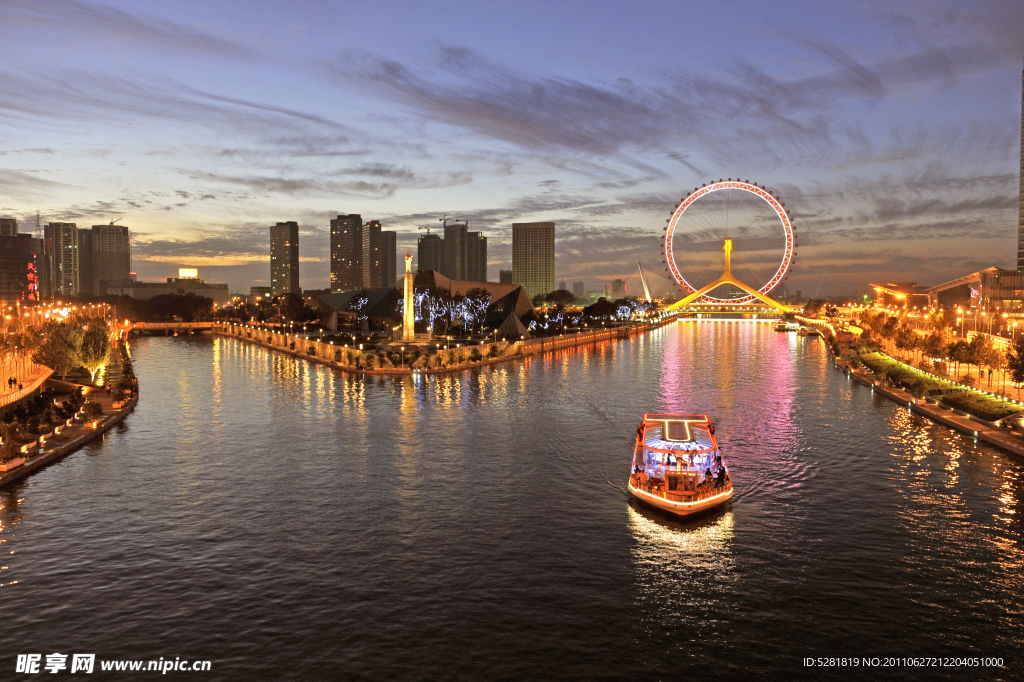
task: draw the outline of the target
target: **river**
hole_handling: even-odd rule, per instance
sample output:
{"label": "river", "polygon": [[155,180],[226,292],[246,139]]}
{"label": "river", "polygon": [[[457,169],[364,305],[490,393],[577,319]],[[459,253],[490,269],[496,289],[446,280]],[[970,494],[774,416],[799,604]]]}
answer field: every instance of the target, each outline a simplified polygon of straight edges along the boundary
{"label": "river", "polygon": [[[452,375],[363,379],[227,338],[196,336],[140,338],[131,343],[143,395],[135,413],[105,439],[0,492],[0,601],[2,612],[0,678],[13,676],[15,653],[96,653],[98,659],[208,659],[213,667],[199,679],[416,680],[847,678],[854,670],[805,668],[804,657],[1004,656],[1007,669],[900,669],[902,679],[1011,679],[1021,671],[1024,633],[1023,464],[1012,456],[938,426],[856,385],[831,366],[824,342],[776,332],[763,322],[687,321],[637,337]],[[673,522],[632,502],[624,490],[634,429],[644,411],[711,414],[738,492],[723,511],[688,523]]]}

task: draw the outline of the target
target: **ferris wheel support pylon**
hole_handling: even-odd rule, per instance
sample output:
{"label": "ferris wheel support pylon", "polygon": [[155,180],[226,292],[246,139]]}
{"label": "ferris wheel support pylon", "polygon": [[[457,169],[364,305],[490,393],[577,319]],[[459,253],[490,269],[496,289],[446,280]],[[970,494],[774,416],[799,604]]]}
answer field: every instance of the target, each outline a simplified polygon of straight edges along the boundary
{"label": "ferris wheel support pylon", "polygon": [[732,240],[727,238],[724,242],[724,267],[723,274],[713,282],[693,292],[674,304],[669,305],[666,309],[671,311],[685,306],[712,290],[725,284],[734,285],[753,297],[780,311],[788,311],[788,307],[772,299],[735,278],[731,272],[731,262]]}

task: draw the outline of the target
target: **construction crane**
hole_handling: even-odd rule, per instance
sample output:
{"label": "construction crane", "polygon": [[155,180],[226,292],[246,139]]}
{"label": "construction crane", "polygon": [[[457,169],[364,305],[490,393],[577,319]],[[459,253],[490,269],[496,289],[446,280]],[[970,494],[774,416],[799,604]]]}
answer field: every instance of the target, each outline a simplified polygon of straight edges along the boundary
{"label": "construction crane", "polygon": [[115,223],[118,222],[124,218],[119,218],[115,220],[111,220],[109,224],[110,226],[114,226]]}

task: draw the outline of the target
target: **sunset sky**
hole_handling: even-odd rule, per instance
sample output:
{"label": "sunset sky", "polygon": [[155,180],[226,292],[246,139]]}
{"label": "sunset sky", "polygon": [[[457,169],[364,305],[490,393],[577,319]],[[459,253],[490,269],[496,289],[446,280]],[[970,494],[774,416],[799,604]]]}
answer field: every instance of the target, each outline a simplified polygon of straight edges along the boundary
{"label": "sunset sky", "polygon": [[144,1],[99,4],[69,0],[0,0],[0,215],[19,218],[24,232],[33,230],[35,216],[87,226],[120,218],[135,234],[135,263],[141,279],[169,276],[185,265],[240,292],[268,280],[268,226],[277,221],[299,221],[303,288],[323,288],[328,284],[328,219],[339,213],[358,213],[398,232],[399,250],[414,249],[419,226],[436,225],[443,215],[463,217],[490,237],[490,279],[511,265],[511,222],[549,220],[557,223],[556,277],[594,285],[635,271],[637,261],[661,271],[660,236],[666,217],[685,192],[720,176],[748,179],[775,190],[792,213],[801,241],[789,288],[824,294],[851,292],[871,280],[938,283],[987,266],[1015,267],[1024,25],[1023,2],[662,2],[302,2]]}

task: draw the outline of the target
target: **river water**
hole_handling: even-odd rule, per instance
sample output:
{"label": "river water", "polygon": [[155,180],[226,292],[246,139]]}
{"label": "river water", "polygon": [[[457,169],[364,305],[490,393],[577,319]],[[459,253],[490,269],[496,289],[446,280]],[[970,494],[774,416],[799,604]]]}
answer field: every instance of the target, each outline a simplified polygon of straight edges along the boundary
{"label": "river water", "polygon": [[[853,383],[832,367],[823,342],[775,332],[766,323],[688,321],[639,337],[449,376],[360,379],[223,337],[143,338],[132,343],[143,399],[123,425],[100,442],[0,492],[0,649],[0,679],[12,679],[16,653],[95,653],[99,659],[209,659],[213,668],[199,679],[417,680],[846,678],[869,670],[804,668],[804,657],[1003,656],[1008,668],[871,671],[904,679],[1011,679],[1021,674],[1024,628],[1023,467],[1020,460],[925,420]],[[624,490],[635,427],[644,412],[708,413],[713,417],[738,493],[723,511],[688,523],[673,522],[632,502]]]}

